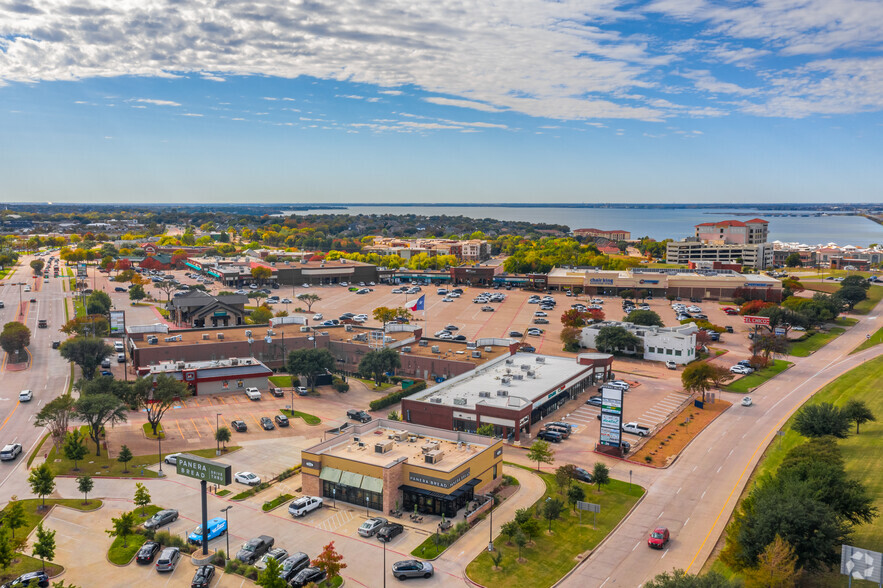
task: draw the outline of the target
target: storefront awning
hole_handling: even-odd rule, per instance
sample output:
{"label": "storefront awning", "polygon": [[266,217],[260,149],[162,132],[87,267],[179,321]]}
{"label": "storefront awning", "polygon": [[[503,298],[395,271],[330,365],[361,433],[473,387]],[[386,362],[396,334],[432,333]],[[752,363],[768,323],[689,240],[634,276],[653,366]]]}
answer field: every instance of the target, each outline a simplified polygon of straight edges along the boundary
{"label": "storefront awning", "polygon": [[361,489],[372,492],[377,493],[382,493],[383,489],[383,483],[382,479],[372,477],[368,476],[363,476],[361,485]]}
{"label": "storefront awning", "polygon": [[320,474],[319,479],[327,481],[334,483],[339,483],[341,476],[343,472],[337,469],[329,467],[323,467]]}
{"label": "storefront awning", "polygon": [[355,488],[360,488],[363,480],[363,476],[359,474],[351,472],[342,472],[339,484]]}
{"label": "storefront awning", "polygon": [[426,496],[442,500],[453,500],[452,496],[443,494],[436,492],[416,487],[406,485],[402,485],[398,488],[403,491]]}

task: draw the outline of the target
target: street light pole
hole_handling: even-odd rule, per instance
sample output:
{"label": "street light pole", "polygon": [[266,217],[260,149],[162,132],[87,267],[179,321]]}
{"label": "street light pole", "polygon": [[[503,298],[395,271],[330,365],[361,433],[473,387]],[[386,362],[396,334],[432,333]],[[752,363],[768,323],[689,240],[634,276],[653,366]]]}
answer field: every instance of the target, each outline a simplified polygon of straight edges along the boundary
{"label": "street light pole", "polygon": [[332,488],[333,498],[334,504],[333,502],[333,507],[336,508],[336,488]]}
{"label": "street light pole", "polygon": [[221,413],[216,413],[216,440],[217,444],[216,453],[217,456],[220,456],[221,452],[220,451],[219,428],[219,417]]}
{"label": "street light pole", "polygon": [[490,520],[489,535],[488,552],[494,552],[493,537],[493,511],[494,509],[493,496],[490,497],[492,502],[490,510],[490,514],[489,516]]}
{"label": "street light pole", "polygon": [[386,541],[383,542],[383,564],[382,571],[383,583],[383,587],[386,588]]}
{"label": "street light pole", "polygon": [[162,468],[163,461],[162,456],[161,444],[161,440],[163,432],[159,430],[157,437],[159,449],[159,478],[164,476]]}
{"label": "street light pole", "polygon": [[229,526],[228,511],[234,506],[230,505],[221,510],[225,515],[225,524],[227,529],[225,533],[226,539],[226,545],[227,549],[225,555],[225,561],[230,559],[229,556]]}

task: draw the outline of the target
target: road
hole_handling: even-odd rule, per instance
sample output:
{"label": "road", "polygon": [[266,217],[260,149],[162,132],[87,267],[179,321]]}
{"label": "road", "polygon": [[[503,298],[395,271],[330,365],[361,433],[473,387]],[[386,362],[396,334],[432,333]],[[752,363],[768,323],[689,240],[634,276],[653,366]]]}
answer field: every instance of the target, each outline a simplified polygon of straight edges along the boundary
{"label": "road", "polygon": [[[656,476],[649,476],[646,468],[636,467],[644,480],[650,479],[646,497],[620,528],[567,578],[558,585],[568,587],[639,586],[661,572],[679,568],[697,573],[711,553],[727,522],[748,479],[764,450],[787,419],[806,399],[825,384],[866,361],[883,353],[883,345],[852,355],[848,355],[868,335],[880,327],[879,315],[883,308],[882,302],[868,315],[860,318],[856,325],[808,358],[794,358],[795,365],[753,392],[754,407],[741,407],[738,395],[726,395],[735,405],[715,421],[690,445],[670,468],[656,471]],[[672,540],[665,551],[651,551],[646,544],[648,533],[656,526],[667,526],[672,534]]]}

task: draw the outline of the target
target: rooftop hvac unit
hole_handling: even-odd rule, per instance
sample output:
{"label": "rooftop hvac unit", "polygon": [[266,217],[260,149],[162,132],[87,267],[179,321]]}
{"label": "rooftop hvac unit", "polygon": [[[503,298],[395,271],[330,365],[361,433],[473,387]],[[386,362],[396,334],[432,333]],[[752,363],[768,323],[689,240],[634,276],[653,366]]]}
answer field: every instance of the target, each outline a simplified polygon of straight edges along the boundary
{"label": "rooftop hvac unit", "polygon": [[254,343],[254,338],[253,340],[250,336],[247,340],[247,341],[250,345]]}
{"label": "rooftop hvac unit", "polygon": [[300,332],[308,332],[310,331],[310,327],[308,326],[301,326],[299,329]]}
{"label": "rooftop hvac unit", "polygon": [[175,336],[170,336],[172,337],[168,337],[164,338],[164,341],[167,342],[173,342],[177,340],[177,337]]}
{"label": "rooftop hvac unit", "polygon": [[151,345],[157,345],[158,343],[158,338],[154,337],[148,339],[148,344]]}
{"label": "rooftop hvac unit", "polygon": [[267,329],[267,335],[274,336],[275,336],[276,333],[275,332],[273,329]]}
{"label": "rooftop hvac unit", "polygon": [[543,364],[541,363],[545,363],[545,357],[539,356],[538,355],[535,359],[536,363]]}
{"label": "rooftop hvac unit", "polygon": [[424,455],[432,451],[438,450],[439,446],[439,441],[428,441],[421,446],[421,450]]}
{"label": "rooftop hvac unit", "polygon": [[521,364],[519,367],[522,372],[527,371],[530,369],[528,365],[526,364]]}
{"label": "rooftop hvac unit", "polygon": [[444,454],[441,450],[435,450],[424,455],[425,463],[432,464],[436,464],[440,462],[443,458]]}
{"label": "rooftop hvac unit", "polygon": [[185,363],[183,362],[177,362],[176,366],[177,367],[175,368],[180,370],[185,368]]}
{"label": "rooftop hvac unit", "polygon": [[511,378],[509,377],[505,377],[501,379],[501,383],[504,385],[510,385],[511,383]]}
{"label": "rooftop hvac unit", "polygon": [[474,358],[481,358],[481,351],[475,350],[473,350],[471,355],[473,359]]}
{"label": "rooftop hvac unit", "polygon": [[453,399],[453,404],[456,405],[464,406],[468,403],[467,402],[466,398],[459,397]]}
{"label": "rooftop hvac unit", "polygon": [[435,345],[431,347],[431,352],[434,353],[439,353],[440,351],[440,347],[437,345]]}
{"label": "rooftop hvac unit", "polygon": [[442,398],[440,397],[432,397],[428,400],[432,403],[436,403],[441,404],[442,402]]}
{"label": "rooftop hvac unit", "polygon": [[375,443],[375,453],[382,454],[388,453],[393,449],[394,445],[394,441],[390,440],[386,440]]}
{"label": "rooftop hvac unit", "polygon": [[411,351],[411,347],[409,346],[406,346],[402,347],[402,352],[406,353],[410,353]]}
{"label": "rooftop hvac unit", "polygon": [[224,334],[220,332],[218,333],[217,334],[217,339],[220,340],[224,340]]}
{"label": "rooftop hvac unit", "polygon": [[210,335],[209,333],[205,333],[203,334],[202,335],[202,340],[208,340],[210,339]]}
{"label": "rooftop hvac unit", "polygon": [[491,346],[485,346],[484,349],[484,351],[489,353],[493,351],[493,347]]}
{"label": "rooftop hvac unit", "polygon": [[507,397],[508,395],[508,391],[503,389],[499,389],[501,390],[497,390],[496,395],[499,397]]}
{"label": "rooftop hvac unit", "polygon": [[515,374],[514,377],[517,380],[522,380],[524,379],[524,375],[522,374]]}
{"label": "rooftop hvac unit", "polygon": [[353,330],[353,326],[350,324],[346,324],[344,325],[346,333],[347,332],[352,332]]}
{"label": "rooftop hvac unit", "polygon": [[268,335],[267,337],[266,335],[265,342],[268,344],[272,343],[272,337]]}
{"label": "rooftop hvac unit", "polygon": [[252,332],[251,330],[245,330],[245,335],[247,338],[251,338],[253,333]]}
{"label": "rooftop hvac unit", "polygon": [[531,370],[528,370],[527,372],[527,376],[531,378],[535,378],[536,376],[536,375],[535,371]]}
{"label": "rooftop hvac unit", "polygon": [[512,358],[508,358],[505,360],[505,364],[510,365],[514,364],[514,359]]}
{"label": "rooftop hvac unit", "polygon": [[238,365],[239,361],[238,358],[231,358],[230,363],[231,361],[231,365]]}
{"label": "rooftop hvac unit", "polygon": [[490,392],[484,391],[480,391],[479,393],[479,397],[484,398],[490,398],[491,396]]}
{"label": "rooftop hvac unit", "polygon": [[418,341],[418,346],[423,347],[427,347],[428,345],[428,341],[426,340],[420,339],[422,340]]}

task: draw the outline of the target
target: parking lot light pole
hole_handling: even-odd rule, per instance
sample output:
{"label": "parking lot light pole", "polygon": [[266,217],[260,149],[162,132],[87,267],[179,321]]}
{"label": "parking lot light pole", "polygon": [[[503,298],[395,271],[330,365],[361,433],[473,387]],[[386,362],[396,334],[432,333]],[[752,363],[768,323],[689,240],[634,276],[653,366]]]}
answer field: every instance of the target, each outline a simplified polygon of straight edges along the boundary
{"label": "parking lot light pole", "polygon": [[219,417],[221,413],[216,413],[216,441],[217,443],[216,456],[220,456],[221,454],[220,450],[219,429]]}
{"label": "parking lot light pole", "polygon": [[229,523],[228,512],[234,505],[230,505],[220,510],[225,514],[226,533],[225,531],[226,541],[226,546],[225,561],[230,560],[229,553]]}
{"label": "parking lot light pole", "polygon": [[336,508],[336,488],[332,488],[333,498],[334,502],[333,507]]}
{"label": "parking lot light pole", "polygon": [[366,516],[369,516],[370,518],[369,507],[369,498],[367,495],[365,499],[366,507]]}
{"label": "parking lot light pole", "polygon": [[162,468],[163,461],[162,456],[161,444],[161,440],[163,432],[160,430],[158,433],[157,437],[159,449],[159,470],[158,474],[160,478],[164,476]]}
{"label": "parking lot light pole", "polygon": [[383,586],[385,588],[386,586],[386,541],[383,542],[383,566],[382,568]]}
{"label": "parking lot light pole", "polygon": [[490,519],[489,538],[488,549],[487,547],[488,552],[494,552],[493,537],[493,512],[494,508],[493,495],[491,495],[491,499],[492,503],[491,504],[489,517]]}

